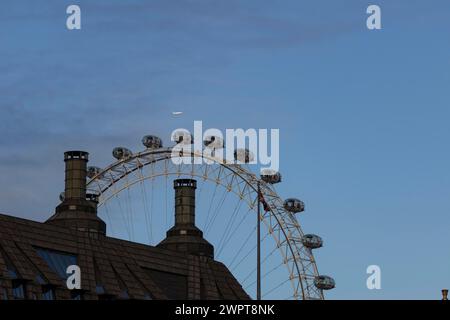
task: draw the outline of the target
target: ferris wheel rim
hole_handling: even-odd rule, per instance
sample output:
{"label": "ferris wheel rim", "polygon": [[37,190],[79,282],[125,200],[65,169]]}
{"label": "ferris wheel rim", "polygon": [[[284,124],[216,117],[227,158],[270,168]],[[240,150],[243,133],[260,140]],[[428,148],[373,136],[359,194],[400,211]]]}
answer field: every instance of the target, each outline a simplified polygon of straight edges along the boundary
{"label": "ferris wheel rim", "polygon": [[[299,235],[303,235],[300,225],[294,215],[278,205],[275,209],[271,204],[269,212],[275,218],[279,226],[284,237],[283,242],[277,239],[273,232],[270,232],[271,227],[266,223],[263,213],[260,218],[265,224],[277,244],[289,273],[289,279],[292,284],[294,292],[293,298],[298,300],[298,289],[300,289],[302,299],[324,299],[322,290],[315,288],[313,291],[319,295],[315,298],[308,294],[310,288],[306,282],[306,289],[303,282],[309,278],[313,278],[319,275],[317,266],[311,250],[303,246],[299,243],[292,243],[291,237],[286,233],[286,229],[290,228],[298,231]],[[88,188],[108,173],[115,172],[120,173],[118,178],[112,178],[109,184],[102,188],[100,194],[104,193],[119,181],[125,178],[130,174],[150,164],[173,158],[172,148],[163,148],[153,149],[149,148],[141,152],[133,153],[129,156],[112,163],[93,176],[87,183]],[[258,192],[257,186],[254,182],[260,183],[261,191],[264,196],[268,196],[281,202],[282,200],[270,184],[260,179],[252,172],[244,168],[239,164],[231,164],[221,161],[217,161],[217,158],[191,151],[184,154],[183,157],[199,157],[210,160],[228,170],[238,177],[243,181],[256,193]],[[307,251],[310,258],[308,262],[312,265],[313,275],[307,275],[306,269],[301,258],[301,253],[298,247],[300,245]],[[290,260],[283,251],[281,247],[282,243],[286,243],[296,270],[292,270],[288,265]],[[273,209],[282,210],[293,223],[289,227],[283,217]],[[137,162],[130,168],[124,166],[133,162]],[[116,169],[120,167],[125,168],[125,171]],[[176,175],[177,173],[168,174],[164,173],[163,175]],[[141,159],[146,159],[148,162],[142,162]],[[154,156],[163,155],[159,158],[154,157]],[[151,156],[150,162],[147,157]],[[148,176],[141,181],[148,179]],[[296,277],[298,281],[294,283]],[[300,288],[295,286],[300,284]],[[297,276],[293,275],[296,271]],[[282,223],[279,218],[283,219]]]}

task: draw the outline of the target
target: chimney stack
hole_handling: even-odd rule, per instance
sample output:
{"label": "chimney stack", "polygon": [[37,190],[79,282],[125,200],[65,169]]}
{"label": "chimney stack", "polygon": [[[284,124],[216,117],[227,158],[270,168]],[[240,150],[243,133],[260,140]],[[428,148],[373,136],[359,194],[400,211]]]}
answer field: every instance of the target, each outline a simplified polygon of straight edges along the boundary
{"label": "chimney stack", "polygon": [[203,232],[195,226],[195,200],[196,180],[190,179],[179,179],[174,180],[175,198],[175,225],[171,229],[167,231],[167,236],[158,246],[168,249],[185,252],[198,255],[207,256],[213,258],[214,256],[214,247],[207,241],[203,237]]}
{"label": "chimney stack", "polygon": [[448,300],[448,289],[443,289],[442,292],[442,300]]}
{"label": "chimney stack", "polygon": [[188,179],[179,179],[174,181],[175,197],[175,226],[195,227],[195,200],[196,180]]}
{"label": "chimney stack", "polygon": [[65,169],[65,187],[64,198],[61,203],[57,206],[55,214],[48,219],[46,223],[63,226],[83,232],[87,232],[95,236],[106,234],[106,225],[97,215],[97,202],[91,197],[87,200],[86,187],[88,153],[83,151],[69,151],[64,153]]}
{"label": "chimney stack", "polygon": [[83,151],[72,151],[64,153],[65,169],[65,199],[86,199],[86,183],[87,171],[88,153]]}

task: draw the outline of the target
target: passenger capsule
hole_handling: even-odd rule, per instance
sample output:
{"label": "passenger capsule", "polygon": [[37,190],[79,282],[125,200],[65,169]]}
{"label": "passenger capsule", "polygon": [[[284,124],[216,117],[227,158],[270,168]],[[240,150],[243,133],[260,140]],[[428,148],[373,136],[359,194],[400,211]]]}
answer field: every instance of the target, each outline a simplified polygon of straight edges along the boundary
{"label": "passenger capsule", "polygon": [[324,290],[329,290],[335,288],[335,283],[334,279],[328,276],[324,275],[320,275],[320,276],[315,277],[314,281],[314,285],[319,289]]}
{"label": "passenger capsule", "polygon": [[267,183],[274,184],[281,182],[281,174],[278,172],[274,170],[270,169],[263,169],[261,175],[261,179]]}
{"label": "passenger capsule", "polygon": [[178,144],[193,144],[194,142],[193,136],[192,135],[189,131],[185,130],[176,130],[172,135],[172,141],[173,141]]}
{"label": "passenger capsule", "polygon": [[118,147],[114,148],[112,153],[114,158],[120,160],[128,158],[132,156],[132,152],[128,149],[123,147]]}
{"label": "passenger capsule", "polygon": [[99,194],[95,193],[87,193],[86,196],[86,200],[91,201],[97,203],[99,202]]}
{"label": "passenger capsule", "polygon": [[311,249],[315,249],[319,248],[323,246],[323,241],[321,237],[313,234],[307,234],[302,237],[302,244],[306,247]]}
{"label": "passenger capsule", "polygon": [[222,138],[218,136],[206,136],[203,142],[205,147],[207,148],[214,149],[220,149],[224,148],[224,142]]}
{"label": "passenger capsule", "polygon": [[87,169],[87,176],[91,179],[98,175],[102,170],[101,168],[93,166],[89,166]]}
{"label": "passenger capsule", "polygon": [[149,149],[158,149],[163,147],[163,145],[162,141],[159,137],[151,135],[147,135],[142,138],[142,142],[145,147]]}
{"label": "passenger capsule", "polygon": [[65,192],[61,192],[59,196],[59,199],[62,203],[65,199]]}
{"label": "passenger capsule", "polygon": [[284,201],[284,205],[283,205],[286,210],[290,212],[295,213],[303,212],[305,208],[304,202],[300,200],[293,198],[289,198]]}
{"label": "passenger capsule", "polygon": [[254,156],[252,152],[251,152],[247,149],[236,149],[234,152],[234,160],[243,163],[249,163],[254,161]]}

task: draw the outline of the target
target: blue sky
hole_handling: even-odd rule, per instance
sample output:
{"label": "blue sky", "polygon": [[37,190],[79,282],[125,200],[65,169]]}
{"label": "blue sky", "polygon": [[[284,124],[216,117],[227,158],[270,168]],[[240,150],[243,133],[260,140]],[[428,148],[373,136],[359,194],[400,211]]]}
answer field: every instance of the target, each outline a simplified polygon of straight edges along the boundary
{"label": "blue sky", "polygon": [[[281,141],[281,171],[285,180],[278,189],[283,196],[298,196],[306,202],[307,210],[299,219],[306,232],[321,234],[326,246],[316,253],[319,271],[335,276],[337,288],[326,297],[336,299],[437,299],[442,288],[450,286],[450,259],[448,235],[450,224],[449,120],[450,50],[450,3],[446,1],[318,1],[135,1],[6,1],[0,3],[0,146],[1,212],[42,221],[53,211],[63,184],[62,152],[69,149],[84,149],[90,152],[92,161],[99,165],[111,163],[111,149],[119,144],[137,150],[143,134],[157,134],[168,142],[171,131],[178,127],[192,128],[193,120],[202,120],[206,128],[279,128]],[[382,31],[369,31],[366,27],[366,9],[369,4],[379,4],[382,10]],[[67,31],[65,7],[77,3],[82,9],[82,30]],[[382,289],[369,291],[365,286],[367,265],[378,264],[382,271]],[[183,117],[175,119],[169,113],[174,110],[184,111]]]}

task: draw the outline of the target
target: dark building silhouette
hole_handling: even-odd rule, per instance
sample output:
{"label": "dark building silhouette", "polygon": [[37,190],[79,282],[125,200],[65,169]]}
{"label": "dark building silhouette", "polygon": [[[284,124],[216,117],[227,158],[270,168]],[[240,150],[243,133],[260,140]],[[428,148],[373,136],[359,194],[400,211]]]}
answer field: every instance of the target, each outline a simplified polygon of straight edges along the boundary
{"label": "dark building silhouette", "polygon": [[[86,173],[88,153],[79,151],[65,152],[65,197],[55,210],[55,214],[44,223],[37,222],[0,214],[0,299],[108,299],[250,299],[245,291],[224,264],[214,260],[214,247],[203,238],[203,233],[195,225],[195,198],[196,180],[180,179],[174,181],[175,195],[175,224],[167,233],[167,237],[155,247],[112,238],[106,236],[106,225],[97,215],[97,197],[86,193]],[[67,285],[67,268],[71,265],[77,265],[81,270],[81,289],[68,290]]]}

